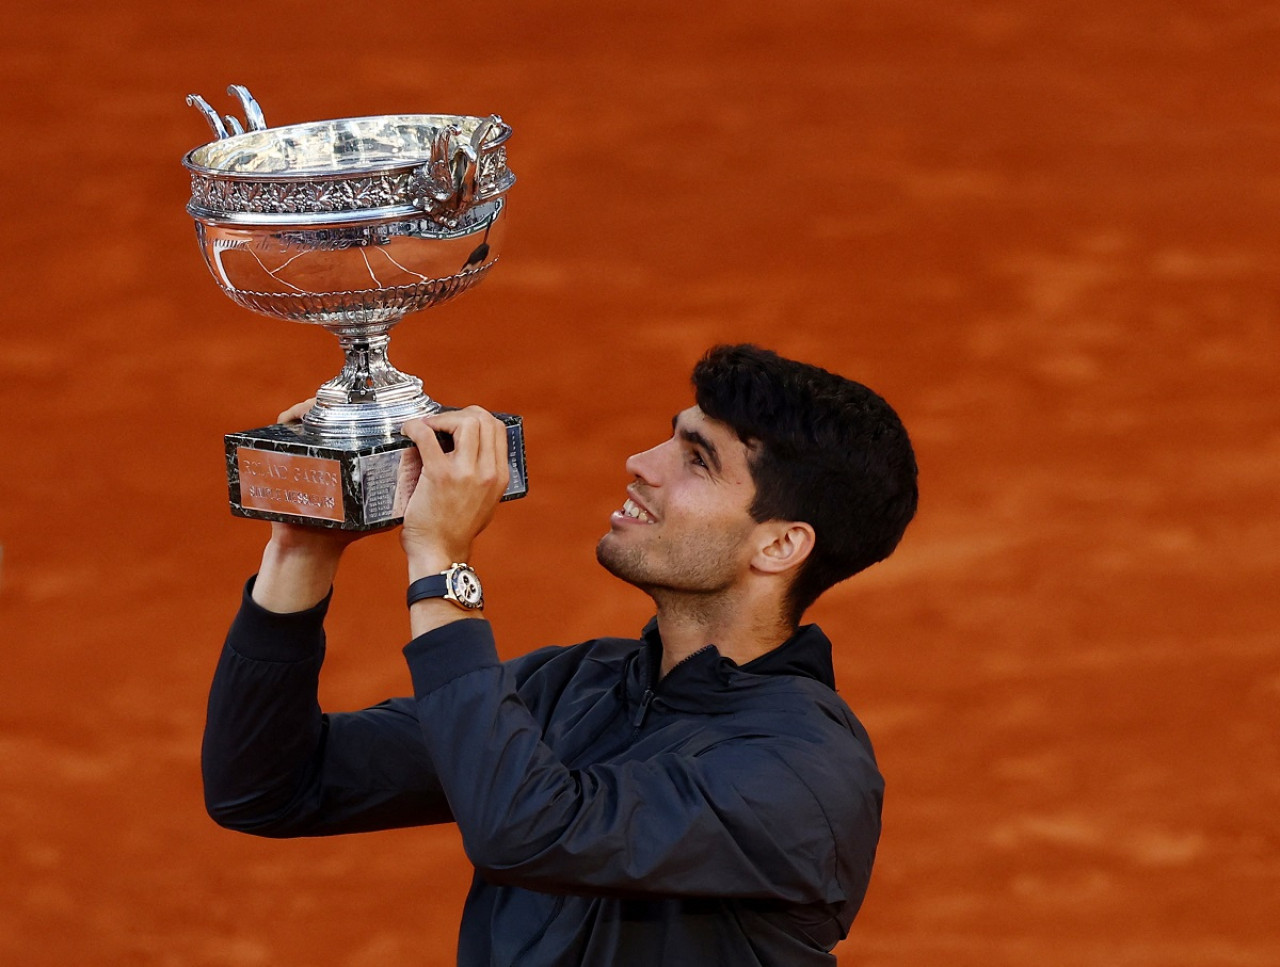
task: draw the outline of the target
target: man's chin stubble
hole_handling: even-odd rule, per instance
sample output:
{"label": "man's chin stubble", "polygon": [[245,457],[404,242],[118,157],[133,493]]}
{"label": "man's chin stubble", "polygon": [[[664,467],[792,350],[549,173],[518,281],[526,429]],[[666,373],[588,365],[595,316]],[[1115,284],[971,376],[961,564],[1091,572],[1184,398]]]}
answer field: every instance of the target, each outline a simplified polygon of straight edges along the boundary
{"label": "man's chin stubble", "polygon": [[624,552],[620,553],[609,551],[609,541],[610,535],[606,534],[598,542],[596,548],[596,561],[611,574],[621,580],[644,590],[646,585],[636,578],[641,570],[637,554],[628,555]]}

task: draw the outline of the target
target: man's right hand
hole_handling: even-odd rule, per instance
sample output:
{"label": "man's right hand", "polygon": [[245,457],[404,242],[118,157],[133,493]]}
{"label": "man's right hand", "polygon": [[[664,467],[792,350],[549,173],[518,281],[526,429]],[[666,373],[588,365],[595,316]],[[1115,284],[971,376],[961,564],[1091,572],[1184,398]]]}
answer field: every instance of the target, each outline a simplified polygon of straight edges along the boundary
{"label": "man's right hand", "polygon": [[[367,533],[347,531],[272,521],[271,534],[252,593],[253,600],[268,611],[287,613],[305,610],[319,603],[328,593],[337,571],[341,556],[347,546]],[[286,423],[298,420],[314,405],[315,399],[298,402],[278,415],[277,423]]]}

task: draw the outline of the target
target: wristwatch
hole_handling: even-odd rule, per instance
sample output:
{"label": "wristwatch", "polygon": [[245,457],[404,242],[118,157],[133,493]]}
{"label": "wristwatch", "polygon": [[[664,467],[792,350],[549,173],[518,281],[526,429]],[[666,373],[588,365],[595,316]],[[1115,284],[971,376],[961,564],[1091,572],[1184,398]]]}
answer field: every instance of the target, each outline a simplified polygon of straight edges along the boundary
{"label": "wristwatch", "polygon": [[407,593],[407,604],[411,606],[418,601],[431,598],[442,598],[465,610],[472,611],[483,608],[483,593],[481,583],[474,569],[464,563],[453,563],[447,570],[416,580],[410,584]]}

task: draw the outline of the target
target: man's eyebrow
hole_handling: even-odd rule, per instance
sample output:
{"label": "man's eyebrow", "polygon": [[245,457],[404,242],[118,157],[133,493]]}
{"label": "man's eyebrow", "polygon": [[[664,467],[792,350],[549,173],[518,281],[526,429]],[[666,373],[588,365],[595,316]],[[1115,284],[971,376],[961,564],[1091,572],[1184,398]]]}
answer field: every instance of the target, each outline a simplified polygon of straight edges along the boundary
{"label": "man's eyebrow", "polygon": [[701,449],[710,461],[714,470],[717,474],[721,472],[722,466],[718,451],[713,443],[697,430],[678,428],[678,415],[672,418],[672,430],[680,439]]}

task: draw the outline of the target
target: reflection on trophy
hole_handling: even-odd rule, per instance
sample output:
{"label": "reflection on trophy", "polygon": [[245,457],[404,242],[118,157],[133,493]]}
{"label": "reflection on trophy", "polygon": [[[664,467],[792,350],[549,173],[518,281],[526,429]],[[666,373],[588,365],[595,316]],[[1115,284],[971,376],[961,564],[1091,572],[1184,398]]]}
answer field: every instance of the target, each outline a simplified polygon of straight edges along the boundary
{"label": "reflection on trophy", "polygon": [[[372,530],[398,522],[418,463],[414,445],[397,431],[407,420],[443,409],[423,392],[421,380],[396,370],[387,356],[390,329],[408,313],[441,304],[479,283],[497,261],[507,191],[516,180],[507,166],[506,143],[512,131],[498,116],[398,115],[344,119],[268,128],[257,102],[243,86],[232,85],[246,118],[222,117],[198,94],[186,99],[204,114],[218,139],[189,152],[182,161],[191,174],[192,196],[188,205],[206,263],[219,287],[236,303],[266,315],[320,325],[336,335],[346,357],[341,373],[318,388],[315,404],[299,423],[273,425],[225,436],[231,511],[241,516],[352,530]],[[504,501],[527,493],[522,420],[516,415],[496,414],[507,426],[511,478]]]}

